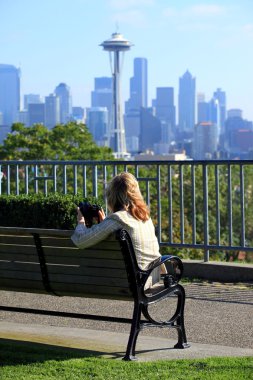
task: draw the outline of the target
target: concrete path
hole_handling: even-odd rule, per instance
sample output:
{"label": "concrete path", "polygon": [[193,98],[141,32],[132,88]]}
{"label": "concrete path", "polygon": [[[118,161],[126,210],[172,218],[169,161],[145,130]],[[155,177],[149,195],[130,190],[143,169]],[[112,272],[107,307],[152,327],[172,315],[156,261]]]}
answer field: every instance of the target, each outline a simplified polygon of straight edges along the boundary
{"label": "concrete path", "polygon": [[[173,348],[176,341],[176,332],[171,329],[152,329],[144,330],[139,336],[137,344],[137,355],[140,361],[166,359],[203,358],[213,356],[253,356],[253,291],[251,285],[206,284],[189,284],[185,286],[187,296],[185,314],[186,331],[191,348],[183,350],[177,350]],[[83,349],[85,353],[92,351],[98,356],[120,358],[124,355],[128,339],[129,325],[124,324],[59,317],[0,311],[0,338],[42,343],[58,346]],[[16,306],[70,312],[109,315],[124,317],[131,317],[132,309],[132,304],[128,302],[63,297],[7,292],[0,292],[0,305]],[[163,316],[168,314],[168,304],[161,303],[158,310],[154,309],[154,314]]]}

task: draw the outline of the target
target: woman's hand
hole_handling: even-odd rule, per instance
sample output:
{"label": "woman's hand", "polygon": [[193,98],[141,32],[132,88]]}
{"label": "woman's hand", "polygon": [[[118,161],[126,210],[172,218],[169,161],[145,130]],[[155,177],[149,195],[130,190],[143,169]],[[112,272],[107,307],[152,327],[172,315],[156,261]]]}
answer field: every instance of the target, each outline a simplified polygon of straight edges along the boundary
{"label": "woman's hand", "polygon": [[99,222],[102,222],[105,218],[106,217],[103,209],[101,208],[102,209],[98,211],[98,218]]}
{"label": "woman's hand", "polygon": [[81,212],[79,206],[77,209],[77,220],[78,224],[82,224],[85,225],[85,220]]}

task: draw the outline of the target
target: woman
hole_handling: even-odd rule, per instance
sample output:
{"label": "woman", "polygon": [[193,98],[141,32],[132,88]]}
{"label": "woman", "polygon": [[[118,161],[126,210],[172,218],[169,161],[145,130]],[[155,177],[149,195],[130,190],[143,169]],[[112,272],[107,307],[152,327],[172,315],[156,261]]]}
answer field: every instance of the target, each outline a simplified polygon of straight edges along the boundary
{"label": "woman", "polygon": [[149,210],[141,194],[138,182],[132,174],[125,172],[115,176],[109,184],[106,190],[106,196],[109,209],[112,213],[106,218],[103,210],[99,211],[99,220],[101,223],[93,225],[90,229],[85,226],[85,220],[78,207],[77,216],[78,224],[71,238],[75,245],[81,248],[86,248],[103,240],[109,235],[119,229],[124,228],[129,234],[131,238],[137,261],[139,267],[145,270],[151,262],[161,256],[159,252],[159,247],[155,232],[154,226],[149,214]]}

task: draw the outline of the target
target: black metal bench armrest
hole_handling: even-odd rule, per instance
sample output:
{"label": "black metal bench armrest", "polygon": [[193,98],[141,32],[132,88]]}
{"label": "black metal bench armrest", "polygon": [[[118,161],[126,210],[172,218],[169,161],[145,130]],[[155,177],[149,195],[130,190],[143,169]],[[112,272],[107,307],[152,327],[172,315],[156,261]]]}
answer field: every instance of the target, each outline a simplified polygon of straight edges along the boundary
{"label": "black metal bench armrest", "polygon": [[144,287],[148,278],[154,269],[168,262],[171,262],[173,269],[173,273],[165,273],[161,274],[161,278],[162,278],[166,287],[168,287],[177,284],[180,280],[182,276],[183,272],[183,264],[180,258],[176,256],[172,255],[164,255],[150,263],[147,270],[146,271],[142,271],[142,278],[144,282]]}
{"label": "black metal bench armrest", "polygon": [[149,274],[156,268],[159,266],[160,266],[168,261],[171,261],[173,259],[182,261],[176,256],[170,255],[165,255],[155,260],[150,263],[147,270],[145,271],[149,272]]}

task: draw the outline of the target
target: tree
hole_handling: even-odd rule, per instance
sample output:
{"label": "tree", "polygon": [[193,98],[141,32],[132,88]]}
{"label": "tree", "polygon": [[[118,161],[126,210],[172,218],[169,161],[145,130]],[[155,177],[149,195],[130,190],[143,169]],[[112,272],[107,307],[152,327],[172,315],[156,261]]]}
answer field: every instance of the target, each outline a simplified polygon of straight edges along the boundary
{"label": "tree", "polygon": [[87,128],[84,124],[78,124],[75,122],[71,122],[65,125],[57,125],[51,130],[47,129],[44,125],[36,124],[30,127],[27,127],[20,123],[13,124],[11,133],[9,133],[0,148],[0,159],[5,160],[41,160],[45,159],[60,160],[99,160],[114,159],[110,148],[97,146]]}

